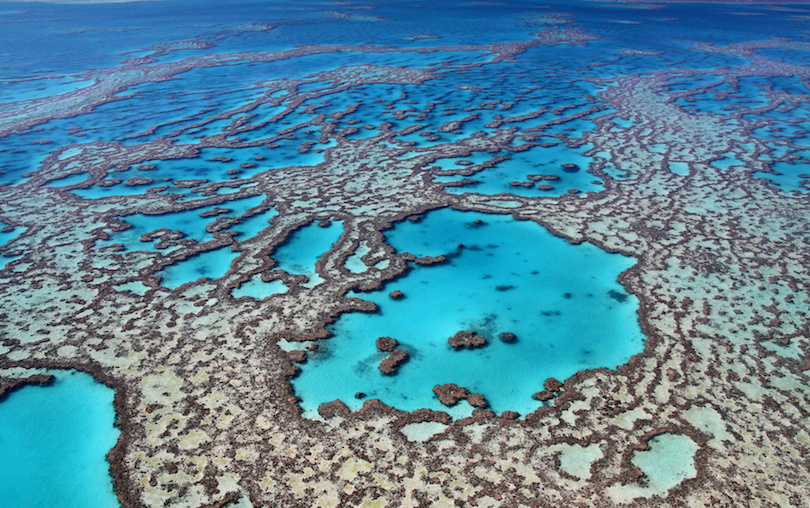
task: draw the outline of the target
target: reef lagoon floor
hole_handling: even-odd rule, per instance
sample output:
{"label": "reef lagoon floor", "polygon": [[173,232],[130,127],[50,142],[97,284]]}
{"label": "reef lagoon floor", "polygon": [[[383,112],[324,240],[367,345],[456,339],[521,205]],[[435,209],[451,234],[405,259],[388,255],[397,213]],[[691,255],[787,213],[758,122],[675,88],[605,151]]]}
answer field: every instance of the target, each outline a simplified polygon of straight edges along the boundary
{"label": "reef lagoon floor", "polygon": [[122,2],[3,2],[0,16],[0,467],[0,505],[64,507],[465,506],[807,506],[810,481],[810,3],[635,1],[463,2],[167,1]]}

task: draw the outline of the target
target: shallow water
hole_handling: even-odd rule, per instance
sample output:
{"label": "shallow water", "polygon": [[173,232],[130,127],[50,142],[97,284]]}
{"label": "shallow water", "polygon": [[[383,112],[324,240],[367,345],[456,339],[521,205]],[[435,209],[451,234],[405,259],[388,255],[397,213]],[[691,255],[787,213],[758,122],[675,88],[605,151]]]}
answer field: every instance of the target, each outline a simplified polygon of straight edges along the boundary
{"label": "shallow water", "polygon": [[[810,160],[805,155],[804,162],[777,162],[773,164],[773,169],[776,173],[754,173],[754,176],[759,176],[767,179],[771,181],[773,186],[784,192],[789,193],[793,191],[804,193],[810,192]],[[802,153],[810,155],[810,151],[806,151]]]}
{"label": "shallow water", "polygon": [[[312,416],[319,405],[338,398],[355,410],[364,402],[353,397],[357,391],[406,411],[423,407],[446,410],[431,391],[434,385],[452,382],[486,396],[494,411],[515,410],[525,415],[541,405],[530,396],[541,389],[546,377],[566,378],[581,369],[618,366],[643,349],[643,336],[636,317],[638,301],[617,282],[618,274],[634,265],[633,258],[607,253],[590,244],[575,245],[554,236],[536,223],[515,221],[510,217],[442,209],[429,213],[421,223],[401,222],[385,235],[394,248],[419,256],[452,255],[450,262],[432,266],[417,266],[379,291],[349,294],[376,303],[381,311],[375,314],[354,313],[342,316],[332,328],[335,337],[321,343],[322,352],[313,355],[293,384],[307,414]],[[411,357],[396,376],[383,376],[376,366],[387,355],[376,350],[375,340],[382,335],[396,338]],[[490,343],[481,349],[454,351],[446,340],[460,330],[475,330]],[[519,342],[507,345],[498,338],[502,332],[516,333]],[[387,294],[395,289],[404,292],[405,298],[394,301]],[[476,219],[486,223],[477,227]]]}
{"label": "shallow water", "polygon": [[[213,216],[201,216],[212,211],[218,207],[212,206],[158,215],[135,214],[118,218],[131,226],[127,229],[110,233],[108,240],[97,240],[98,246],[108,246],[114,244],[122,244],[127,251],[142,250],[157,252],[168,252],[175,250],[177,246],[161,249],[156,248],[156,240],[143,242],[141,239],[143,235],[162,228],[183,233],[184,237],[201,243],[215,239],[213,234],[206,231],[206,226],[215,222],[221,217],[239,218],[246,214],[249,210],[262,204],[264,195],[231,200],[217,206],[230,211]],[[265,212],[260,212],[240,220],[237,224],[231,226],[226,230],[239,232],[238,240],[250,238],[269,225],[269,220],[278,213],[271,209]]]}
{"label": "shallow water", "polygon": [[669,170],[673,173],[680,176],[689,176],[690,172],[688,164],[684,162],[673,161],[669,161],[668,166]]}
{"label": "shallow water", "polygon": [[694,464],[694,456],[698,448],[697,444],[689,437],[675,434],[662,434],[651,439],[649,443],[649,450],[637,452],[631,461],[646,474],[646,487],[655,492],[661,494],[674,487],[687,478],[693,478],[697,474]]}
{"label": "shallow water", "polygon": [[722,159],[714,160],[711,164],[716,167],[722,171],[726,171],[735,166],[744,166],[744,163],[735,156],[733,152],[728,152],[721,154],[723,157]]}
{"label": "shallow water", "polygon": [[[599,145],[594,119],[605,117],[610,133],[650,136],[650,153],[665,154],[688,139],[659,136],[653,122],[641,123],[654,109],[620,118],[599,93],[615,86],[620,78],[667,70],[672,79],[656,94],[696,93],[672,100],[688,114],[730,125],[756,124],[747,143],[718,148],[704,160],[669,160],[670,180],[680,184],[700,183],[703,163],[719,156],[712,164],[730,178],[750,169],[754,153],[777,172],[751,175],[770,179],[781,197],[810,190],[807,119],[806,87],[799,76],[746,77],[716,85],[720,69],[743,66],[749,59],[721,52],[732,42],[781,39],[807,40],[800,14],[780,13],[770,6],[664,5],[634,7],[608,2],[551,1],[541,6],[526,2],[427,3],[418,9],[405,2],[378,2],[363,6],[312,2],[207,2],[195,9],[174,0],[136,4],[27,2],[25,10],[1,13],[0,47],[0,68],[5,69],[0,102],[55,95],[89,85],[87,75],[59,76],[121,65],[127,58],[148,55],[157,43],[191,39],[216,42],[215,47],[154,55],[159,64],[214,53],[270,51],[312,45],[363,44],[411,48],[530,40],[553,24],[599,37],[584,43],[533,46],[513,58],[475,68],[451,69],[447,65],[488,62],[494,56],[486,51],[441,51],[422,53],[348,51],[259,63],[232,62],[224,67],[190,69],[167,79],[137,84],[116,94],[118,99],[5,136],[0,151],[0,183],[23,183],[47,155],[69,145],[114,142],[129,146],[152,141],[201,146],[198,158],[143,160],[156,166],[150,171],[119,167],[110,159],[108,177],[121,183],[75,190],[61,196],[134,226],[94,245],[125,244],[120,256],[161,260],[154,252],[175,252],[185,247],[160,248],[139,238],[156,227],[169,227],[200,243],[215,238],[204,229],[217,218],[198,216],[212,207],[158,216],[113,210],[130,199],[98,201],[113,196],[137,196],[158,185],[184,203],[194,202],[209,183],[234,182],[287,166],[315,166],[336,139],[304,124],[325,114],[337,133],[351,125],[361,127],[349,140],[381,135],[383,122],[398,130],[420,122],[421,130],[393,138],[412,148],[401,159],[418,156],[419,150],[514,126],[520,134],[513,144],[459,158],[479,163],[501,154],[512,158],[472,176],[481,183],[446,188],[451,203],[463,192],[553,198],[572,190],[599,192],[603,187],[589,169],[591,143],[569,148],[573,137]],[[294,384],[310,417],[320,403],[339,397],[356,410],[364,401],[353,397],[358,390],[404,410],[428,407],[447,411],[457,419],[473,410],[466,401],[445,409],[430,391],[436,383],[455,382],[487,396],[497,412],[511,408],[525,414],[541,404],[530,398],[548,375],[563,379],[580,369],[621,365],[644,346],[636,315],[638,303],[616,280],[635,261],[588,245],[573,246],[532,223],[515,223],[514,219],[446,210],[429,214],[421,224],[401,223],[386,235],[397,249],[421,255],[452,255],[447,265],[419,266],[377,291],[349,294],[378,304],[379,314],[345,314],[331,328],[335,337],[322,342]],[[647,474],[647,483],[631,486],[645,496],[661,493],[693,474],[694,444],[684,436],[664,435],[650,441],[651,451],[637,452],[632,461]],[[342,234],[342,224],[321,228],[313,222],[295,232],[270,256],[303,287],[312,288],[323,281],[314,265]],[[434,75],[422,84],[375,83],[335,92],[339,84],[314,73],[363,64],[431,68]],[[221,278],[241,252],[208,245],[209,250],[160,270],[163,286],[173,289],[202,277]],[[265,92],[267,81],[280,77],[310,80],[298,90],[325,91],[287,111],[296,93],[272,92],[282,101],[236,112]],[[375,349],[374,340],[381,335],[395,336],[412,357],[394,378],[382,376],[376,366],[386,356]],[[273,224],[275,209],[252,215],[244,207],[227,214],[242,219],[227,229],[237,232],[235,249]],[[573,445],[559,454],[561,468],[584,479],[601,449]],[[232,291],[233,296],[260,300],[289,290],[279,279],[266,283],[256,274]],[[451,351],[446,339],[460,329],[476,329],[490,344],[475,351]],[[792,106],[731,118],[733,112],[764,105],[774,98],[764,87],[792,96]],[[757,49],[758,54],[805,66],[809,52],[795,48]],[[692,411],[693,424],[717,435],[711,446],[722,447],[720,416]],[[607,163],[604,180],[642,180],[646,154],[640,150],[641,168],[637,174]],[[116,273],[117,290],[144,295],[150,290],[131,273]],[[402,433],[416,442],[427,439],[443,425],[428,422],[404,427]],[[89,178],[87,171],[49,182],[54,197]],[[369,269],[361,259],[372,248],[364,243],[345,263],[349,272],[362,273]],[[220,134],[229,140],[244,136],[249,147],[212,147],[204,137]],[[512,153],[522,136],[535,142],[560,141],[557,146]],[[233,26],[261,20],[274,23],[273,30],[242,34]],[[509,185],[539,173],[558,176],[526,187]],[[762,347],[801,360],[799,345]],[[51,246],[45,244],[39,253],[27,252],[26,266],[36,267]],[[720,52],[702,51],[686,40],[711,42]],[[518,334],[517,344],[503,344],[497,337],[506,331]],[[268,188],[269,198],[283,210],[283,192]],[[26,231],[22,227],[0,236],[0,246]],[[176,181],[194,178],[210,181],[192,189]],[[333,8],[355,15],[345,20],[322,11]],[[435,161],[442,170],[456,167],[454,157]],[[507,121],[543,108],[548,110],[524,121]],[[62,160],[81,154],[81,145],[62,152]],[[387,293],[397,288],[407,296],[393,302]],[[42,265],[64,261],[65,248]],[[447,122],[465,120],[456,130],[440,129]],[[626,54],[632,47],[662,54]],[[522,202],[499,201],[504,212]],[[447,183],[461,178],[444,175],[432,181]],[[396,120],[391,111],[415,110]],[[221,187],[216,194],[236,193],[236,188]],[[151,178],[154,182],[137,184],[131,177]],[[297,150],[308,142],[315,143],[306,154]],[[253,131],[237,132],[246,125],[262,125]],[[352,106],[359,109],[343,117],[337,114]],[[420,32],[437,39],[409,39]],[[310,208],[308,221],[324,212]],[[542,12],[566,14],[556,21]],[[267,185],[260,178],[243,186]],[[758,19],[728,13],[767,15]],[[0,114],[17,107],[0,104]],[[13,258],[0,256],[0,268]],[[486,125],[505,118],[499,128]],[[760,154],[762,143],[774,151]],[[477,216],[487,225],[473,227]],[[692,76],[698,68],[712,73]],[[162,157],[160,150],[143,157]]]}
{"label": "shallow water", "polygon": [[0,403],[0,504],[11,507],[42,508],[110,508],[119,506],[108,470],[107,453],[115,444],[120,432],[114,425],[113,390],[94,380],[89,374],[73,371],[52,371],[57,380],[50,386],[25,386]]}
{"label": "shallow water", "polygon": [[185,284],[196,281],[201,278],[217,279],[225,275],[231,267],[231,263],[241,254],[232,250],[230,245],[219,248],[196,254],[180,262],[168,266],[155,274],[162,277],[160,284],[164,287],[171,289],[175,289]]}
{"label": "shallow water", "polygon": [[[15,228],[8,231],[0,231],[0,247],[5,246],[9,246],[10,250],[13,250],[13,245],[8,245],[20,236],[26,230],[23,228]],[[7,251],[0,250],[0,271],[10,262],[20,257],[21,256],[4,255]],[[7,224],[1,221],[0,222],[0,230],[5,229]]]}
{"label": "shallow water", "polygon": [[435,435],[445,430],[449,426],[438,422],[428,421],[426,422],[421,422],[408,424],[403,426],[399,431],[411,441],[420,442],[427,441]]}
{"label": "shallow water", "polygon": [[[565,194],[572,188],[582,192],[590,191],[597,192],[603,188],[592,182],[598,178],[587,172],[592,159],[581,154],[594,146],[586,145],[572,149],[561,143],[552,147],[535,147],[523,152],[504,152],[498,155],[509,156],[508,160],[497,163],[494,167],[486,169],[468,177],[445,178],[438,181],[451,181],[465,179],[474,179],[480,183],[447,188],[446,191],[455,194],[470,192],[488,194],[508,193],[527,197],[550,196],[559,196]],[[536,181],[530,180],[528,175],[544,175],[552,178]],[[531,184],[525,187],[511,184],[511,182]],[[549,189],[540,189],[537,185],[547,185]],[[563,164],[574,165],[563,167]]]}
{"label": "shallow water", "polygon": [[590,469],[593,462],[602,458],[603,452],[598,445],[592,444],[586,446],[565,444],[559,456],[560,465],[561,469],[567,473],[580,479],[588,479],[591,475]]}
{"label": "shallow water", "polygon": [[10,225],[0,221],[0,246],[6,245],[20,235],[22,232],[19,228],[14,228],[8,231],[1,231]]}
{"label": "shallow water", "polygon": [[237,288],[233,289],[231,293],[234,298],[248,297],[259,300],[277,294],[285,293],[289,289],[282,281],[277,279],[270,282],[264,282],[260,275],[256,275]]}
{"label": "shallow water", "polygon": [[323,282],[323,278],[318,274],[315,264],[332,246],[339,238],[343,231],[342,221],[331,222],[326,226],[320,226],[317,220],[293,232],[290,238],[271,255],[278,263],[275,268],[293,274],[306,276],[307,280],[300,285],[311,288]]}

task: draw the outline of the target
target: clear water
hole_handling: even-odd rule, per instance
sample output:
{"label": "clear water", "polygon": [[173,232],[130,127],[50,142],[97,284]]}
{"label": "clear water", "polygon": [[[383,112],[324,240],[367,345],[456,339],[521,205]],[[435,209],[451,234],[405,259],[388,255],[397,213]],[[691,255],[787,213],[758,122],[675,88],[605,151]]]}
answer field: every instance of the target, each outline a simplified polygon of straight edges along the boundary
{"label": "clear water", "polygon": [[649,450],[636,452],[633,457],[632,462],[645,473],[648,488],[662,494],[685,479],[695,477],[697,473],[694,464],[694,456],[698,448],[697,444],[689,437],[675,434],[662,434],[651,439],[649,443]]}
{"label": "clear water", "polygon": [[[218,205],[158,215],[135,214],[118,218],[132,226],[126,230],[109,233],[109,240],[98,240],[96,244],[102,247],[114,244],[122,244],[125,250],[144,250],[156,252],[169,252],[179,247],[174,246],[163,249],[156,248],[157,240],[145,242],[141,240],[143,235],[162,228],[183,233],[185,238],[194,240],[200,243],[214,239],[213,234],[206,231],[206,226],[215,222],[220,217],[240,218],[253,208],[262,204],[265,196],[259,195],[230,201]],[[236,231],[240,233],[239,239],[250,238],[269,225],[269,219],[278,214],[276,210],[271,209],[240,220],[240,222],[228,228],[229,231]],[[214,216],[203,217],[201,214],[212,211],[216,207],[225,208],[231,211]]]}
{"label": "clear water", "polygon": [[231,263],[241,254],[232,250],[229,245],[194,255],[180,262],[168,266],[155,274],[162,277],[160,283],[164,288],[175,289],[185,284],[196,281],[201,278],[218,279],[225,275],[231,267]]}
{"label": "clear water", "polygon": [[300,285],[304,287],[311,288],[323,282],[323,278],[318,274],[315,264],[333,245],[339,238],[343,231],[342,222],[338,221],[331,222],[325,227],[319,225],[319,221],[315,221],[293,232],[286,242],[271,255],[278,263],[274,268],[286,271],[291,274],[307,276],[307,280]]}
{"label": "clear water", "polygon": [[[467,178],[476,180],[480,183],[446,188],[447,192],[458,194],[469,192],[488,194],[508,193],[527,197],[550,196],[559,196],[565,194],[572,188],[584,193],[588,191],[597,192],[602,190],[602,186],[592,182],[599,179],[588,171],[591,158],[581,154],[594,146],[586,145],[571,149],[564,142],[552,147],[535,147],[523,152],[504,152],[497,155],[509,156],[509,159],[498,163],[492,168],[488,168],[468,177],[461,176],[443,179],[438,181],[453,181]],[[552,175],[557,179],[532,182],[528,177],[533,174]],[[511,185],[511,182],[531,182],[533,186],[527,187]],[[546,185],[552,188],[544,190],[539,189],[537,185]],[[573,164],[577,167],[563,167],[562,164]]]}
{"label": "clear water", "polygon": [[[669,94],[705,87],[705,91],[673,102],[692,114],[726,118],[731,111],[764,105],[769,99],[762,87],[799,95],[808,92],[800,77],[742,77],[737,85],[713,84],[714,75],[678,76],[680,69],[713,69],[746,65],[743,57],[698,51],[685,41],[702,40],[721,46],[740,41],[780,38],[806,39],[806,26],[765,7],[734,5],[739,12],[767,13],[773,23],[750,23],[751,17],[728,16],[728,6],[666,4],[653,9],[628,9],[621,4],[549,0],[553,11],[571,14],[575,26],[604,38],[581,45],[532,47],[512,61],[446,73],[435,64],[483,62],[491,57],[484,52],[441,52],[418,54],[347,52],[274,62],[190,70],[165,81],[142,83],[118,94],[135,96],[4,137],[0,154],[0,183],[19,183],[53,151],[74,143],[113,142],[130,145],[162,138],[170,143],[200,144],[200,137],[228,133],[230,139],[243,135],[228,127],[237,114],[213,120],[264,93],[255,83],[274,78],[300,78],[344,65],[372,64],[438,68],[437,76],[424,85],[373,84],[319,97],[320,113],[329,114],[359,103],[357,112],[347,116],[372,124],[350,138],[374,136],[384,120],[401,129],[416,119],[394,120],[388,108],[438,106],[421,121],[439,140],[427,141],[419,132],[398,138],[417,149],[456,141],[486,127],[497,116],[519,115],[541,108],[575,105],[569,110],[503,126],[561,138],[559,149],[532,149],[475,176],[482,182],[447,192],[512,193],[533,196],[557,196],[572,188],[598,191],[583,159],[578,174],[561,174],[551,191],[510,186],[510,180],[519,180],[552,163],[553,158],[585,157],[580,152],[564,149],[564,139],[583,137],[596,127],[589,118],[561,121],[565,115],[585,111],[585,94],[598,102],[605,78],[670,69]],[[429,390],[437,382],[453,381],[485,394],[497,410],[531,411],[538,404],[529,398],[548,374],[562,379],[579,369],[620,364],[641,348],[642,337],[635,321],[636,302],[615,280],[633,261],[586,245],[572,246],[530,223],[514,223],[507,217],[482,216],[489,226],[469,229],[472,214],[437,222],[446,212],[434,212],[421,225],[401,224],[387,235],[398,249],[421,253],[454,253],[458,241],[481,250],[465,249],[447,265],[418,268],[381,290],[356,295],[379,303],[382,313],[344,315],[333,327],[334,334],[295,383],[310,413],[318,403],[339,397],[355,409],[354,391],[363,391],[407,410],[425,406],[442,409]],[[426,3],[417,11],[407,2],[379,2],[373,14],[397,21],[376,23],[340,20],[325,14],[322,8],[349,9],[305,0],[292,12],[287,2],[200,1],[193,10],[181,1],[79,4],[34,1],[2,15],[0,63],[2,103],[66,93],[91,83],[72,74],[118,66],[127,58],[148,54],[159,43],[196,38],[217,42],[214,49],[176,51],[155,57],[161,64],[210,53],[275,51],[307,44],[373,44],[406,47],[446,46],[527,40],[546,27],[532,20],[525,2]],[[164,194],[180,194],[180,200],[196,200],[200,193],[175,185],[177,179],[201,178],[226,182],[289,165],[312,165],[324,160],[323,152],[298,153],[301,142],[317,140],[318,132],[307,134],[301,124],[316,117],[301,105],[278,122],[266,123],[246,136],[252,141],[274,138],[288,128],[295,139],[276,140],[276,147],[204,148],[197,159],[154,160],[155,171],[128,170],[110,174],[110,178],[150,177],[153,184],[98,186],[72,192],[86,199],[143,194],[150,186],[167,185]],[[309,288],[322,281],[313,266],[343,230],[335,224],[325,231],[313,224],[296,232],[273,255],[280,268],[306,277]],[[806,131],[807,101],[792,108],[745,115],[744,120],[768,122],[752,134],[764,141],[810,147],[810,134]],[[162,270],[164,286],[174,288],[202,277],[220,278],[238,254],[227,247],[205,252]],[[376,336],[395,335],[413,357],[396,378],[382,378],[375,368],[382,356],[373,346]],[[773,164],[778,174],[758,174],[786,192],[807,191],[807,165],[797,160]],[[140,242],[140,234],[155,227],[154,218],[138,214],[121,217],[135,227],[112,238],[130,250],[154,250],[154,243]],[[215,219],[197,217],[200,211],[161,217],[161,221],[202,242],[212,238],[203,229]],[[464,108],[521,93],[522,99],[509,110],[485,109],[454,132],[438,132],[439,125],[468,116]],[[445,339],[462,327],[474,327],[491,340],[481,351],[449,351]],[[237,241],[252,237],[269,225],[275,211],[240,216]],[[279,281],[265,283],[254,277],[232,293],[259,299],[287,290]],[[713,164],[723,171],[745,171],[744,159],[756,146],[746,143]],[[652,454],[638,453],[639,468],[665,450],[688,461],[687,447],[671,449],[665,437],[654,440]],[[805,66],[806,49],[759,49],[759,54]],[[258,16],[277,25],[276,30],[238,35],[231,26],[256,21]],[[266,121],[284,110],[293,97],[258,109],[250,124]],[[85,172],[50,182],[56,188],[84,182]],[[519,343],[507,346],[495,339],[500,330],[518,333]],[[616,131],[634,128],[633,118],[613,118]],[[625,55],[619,51],[638,46],[662,55]],[[396,303],[386,296],[391,289],[402,289],[409,297]],[[652,482],[667,486],[684,473],[669,473]],[[132,282],[117,287],[142,294],[146,286]],[[358,273],[367,267],[355,256],[346,265]],[[604,172],[616,179],[634,178],[608,166]],[[583,309],[588,309],[588,327],[574,326]],[[437,40],[408,40],[415,33],[436,34]],[[21,230],[0,234],[0,242],[9,243]],[[463,402],[450,412],[457,416],[470,412]],[[227,171],[256,160],[236,177]],[[651,145],[650,152],[667,153],[667,145]],[[15,104],[0,104],[0,114],[16,109]],[[309,90],[333,85],[312,80]],[[214,155],[232,158],[230,162],[209,161]],[[478,87],[478,92],[457,88],[461,84]],[[719,92],[733,92],[725,100],[716,100]],[[612,18],[641,25],[614,24]],[[333,146],[333,139],[312,148]],[[770,156],[791,155],[792,148]],[[63,158],[81,153],[74,147]],[[349,124],[339,119],[337,130]]]}
{"label": "clear water", "polygon": [[[21,235],[26,230],[22,228],[15,228],[5,232],[0,231],[0,246],[8,246],[8,244]],[[0,250],[0,271],[10,262],[21,257],[19,256],[3,255],[5,251]],[[6,228],[7,224],[0,221],[0,230]]]}
{"label": "clear water", "polygon": [[[805,158],[803,162],[775,162],[771,168],[777,173],[754,173],[754,175],[769,179],[775,187],[784,192],[797,191],[803,193],[810,193],[810,158]],[[810,154],[810,150],[803,152]]]}
{"label": "clear water", "polygon": [[57,381],[51,386],[26,386],[13,393],[0,405],[0,505],[9,507],[42,508],[110,508],[119,506],[108,470],[106,455],[115,444],[120,432],[114,425],[113,390],[95,381],[89,374],[73,371],[53,371]]}
{"label": "clear water", "polygon": [[[434,385],[452,382],[484,395],[496,412],[513,409],[523,414],[537,409],[540,403],[531,398],[548,376],[563,380],[581,369],[618,366],[643,349],[643,336],[637,320],[638,301],[617,282],[618,275],[635,264],[632,258],[605,252],[590,244],[573,245],[532,222],[516,222],[510,217],[442,209],[428,213],[421,223],[401,222],[385,234],[392,247],[419,256],[452,255],[450,263],[430,266],[418,266],[376,292],[349,294],[376,303],[381,311],[375,314],[355,313],[344,315],[331,327],[335,337],[321,343],[321,353],[313,354],[293,384],[307,415],[314,415],[318,405],[338,398],[355,410],[364,402],[353,397],[358,391],[405,411],[425,407],[446,410],[431,391]],[[378,352],[374,341],[381,336],[395,337],[411,357],[395,376],[383,376],[377,367],[386,354]],[[475,330],[490,342],[482,349],[454,351],[446,340],[460,330]],[[502,332],[516,333],[519,342],[507,345],[498,339]],[[400,289],[406,297],[393,301],[387,293]],[[475,220],[485,221],[485,225],[476,228]]]}
{"label": "clear water", "polygon": [[269,282],[264,282],[260,275],[256,275],[237,288],[232,290],[231,293],[234,298],[249,297],[258,300],[277,294],[285,293],[289,289],[282,281],[277,279]]}

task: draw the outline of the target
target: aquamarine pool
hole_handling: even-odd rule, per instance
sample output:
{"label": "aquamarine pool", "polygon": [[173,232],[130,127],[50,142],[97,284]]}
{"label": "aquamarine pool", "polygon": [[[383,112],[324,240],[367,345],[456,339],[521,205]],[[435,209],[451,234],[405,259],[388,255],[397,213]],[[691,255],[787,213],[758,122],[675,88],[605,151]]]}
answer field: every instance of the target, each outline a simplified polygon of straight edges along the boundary
{"label": "aquamarine pool", "polygon": [[120,433],[114,425],[113,390],[95,380],[88,374],[75,371],[52,371],[56,378],[52,386],[25,386],[0,403],[0,506],[32,508],[110,508],[120,506],[113,490],[106,455],[115,444]]}
{"label": "aquamarine pool", "polygon": [[[590,244],[575,245],[557,237],[536,223],[516,221],[511,217],[443,209],[428,213],[421,223],[401,222],[385,235],[395,249],[419,256],[450,255],[449,263],[416,267],[378,291],[349,294],[378,304],[378,314],[352,313],[341,316],[331,329],[335,337],[320,343],[321,352],[312,355],[293,385],[307,415],[314,416],[320,404],[337,399],[358,410],[365,400],[354,397],[358,391],[402,410],[446,409],[431,392],[434,385],[452,382],[484,395],[495,411],[513,410],[525,414],[541,406],[532,396],[549,376],[564,380],[579,370],[601,367],[615,368],[643,349],[644,337],[637,319],[638,300],[626,291],[616,278],[636,262],[633,258],[606,252]],[[376,350],[375,340],[382,335],[396,338],[411,357],[395,376],[383,376],[377,367],[386,354]],[[475,330],[490,343],[481,349],[455,351],[446,340],[460,330]],[[519,337],[515,344],[503,343],[498,336],[506,331]],[[406,298],[391,300],[389,292],[400,289]]]}

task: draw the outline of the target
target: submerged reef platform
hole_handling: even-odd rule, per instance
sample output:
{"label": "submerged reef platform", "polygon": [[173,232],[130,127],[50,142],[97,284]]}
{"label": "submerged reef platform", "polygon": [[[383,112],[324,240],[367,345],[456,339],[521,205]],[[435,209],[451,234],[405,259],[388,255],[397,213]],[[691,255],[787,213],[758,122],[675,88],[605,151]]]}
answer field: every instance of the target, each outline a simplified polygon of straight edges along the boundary
{"label": "submerged reef platform", "polygon": [[[404,2],[213,2],[198,10],[176,0],[135,3],[26,3],[0,13],[6,50],[0,56],[0,408],[14,408],[24,393],[60,393],[60,368],[86,373],[116,392],[90,401],[115,410],[115,422],[104,423],[118,442],[106,455],[114,492],[99,503],[128,507],[401,506],[806,506],[810,493],[810,323],[810,7],[802,4],[565,1],[426,3],[417,9]],[[5,494],[2,502],[23,507],[26,498]]]}

